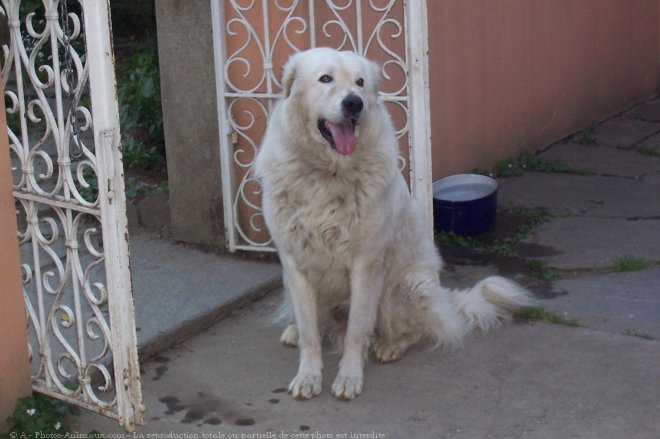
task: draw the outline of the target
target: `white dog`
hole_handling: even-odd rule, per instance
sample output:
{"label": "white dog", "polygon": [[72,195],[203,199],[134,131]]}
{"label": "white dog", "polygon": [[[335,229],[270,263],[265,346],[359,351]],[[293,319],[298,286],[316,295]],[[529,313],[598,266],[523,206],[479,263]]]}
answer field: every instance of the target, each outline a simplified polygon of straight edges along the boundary
{"label": "white dog", "polygon": [[300,348],[300,369],[288,388],[295,398],[308,399],[320,393],[322,386],[321,340],[324,329],[332,327],[338,330],[342,354],[332,392],[337,398],[351,399],[362,393],[364,364],[371,346],[380,362],[397,360],[412,345],[426,337],[439,345],[455,346],[472,327],[486,330],[495,326],[513,310],[532,302],[528,292],[513,282],[500,277],[489,277],[467,291],[451,291],[440,286],[439,273],[442,263],[423,221],[421,207],[410,195],[397,165],[398,147],[390,117],[378,95],[379,66],[353,53],[318,48],[294,54],[285,65],[283,79],[284,98],[273,111],[256,163],[256,174],[263,183],[263,212],[282,263],[290,323],[280,338],[283,343]]}

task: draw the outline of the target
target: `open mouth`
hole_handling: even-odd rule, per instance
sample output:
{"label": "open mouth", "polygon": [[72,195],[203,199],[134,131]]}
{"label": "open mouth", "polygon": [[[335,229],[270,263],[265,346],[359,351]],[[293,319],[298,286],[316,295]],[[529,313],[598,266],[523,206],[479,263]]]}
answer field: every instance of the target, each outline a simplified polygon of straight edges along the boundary
{"label": "open mouth", "polygon": [[353,153],[355,149],[357,141],[355,134],[355,128],[357,124],[355,119],[351,117],[345,118],[339,123],[334,123],[322,118],[318,119],[318,129],[322,136],[329,142],[330,146],[342,155],[349,155]]}

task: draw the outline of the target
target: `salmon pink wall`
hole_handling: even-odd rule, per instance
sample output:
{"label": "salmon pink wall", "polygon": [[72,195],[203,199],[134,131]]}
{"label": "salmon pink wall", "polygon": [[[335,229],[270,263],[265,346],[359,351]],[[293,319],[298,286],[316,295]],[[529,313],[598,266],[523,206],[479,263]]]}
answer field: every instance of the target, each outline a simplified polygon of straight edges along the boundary
{"label": "salmon pink wall", "polygon": [[9,157],[9,148],[7,142],[5,110],[4,102],[0,100],[0,133],[4,133],[0,137],[0,302],[0,433],[5,425],[5,420],[13,411],[17,398],[28,395],[31,388],[30,382],[25,312],[20,275],[16,217],[12,191]]}
{"label": "salmon pink wall", "polygon": [[434,178],[479,167],[484,168],[501,159],[518,154],[523,149],[539,149],[598,120],[611,116],[652,95],[658,89],[660,50],[658,0],[454,0],[427,1],[429,22],[429,57]]}

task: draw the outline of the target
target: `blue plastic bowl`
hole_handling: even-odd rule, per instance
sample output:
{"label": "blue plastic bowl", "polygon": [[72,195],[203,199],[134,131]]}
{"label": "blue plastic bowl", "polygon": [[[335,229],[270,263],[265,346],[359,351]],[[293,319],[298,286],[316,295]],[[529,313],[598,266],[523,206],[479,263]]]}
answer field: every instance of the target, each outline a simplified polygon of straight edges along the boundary
{"label": "blue plastic bowl", "polygon": [[494,228],[496,213],[498,184],[496,180],[487,176],[476,174],[458,174],[443,178],[433,183],[434,228],[436,233],[443,232],[451,232],[463,236],[473,236],[487,231]]}

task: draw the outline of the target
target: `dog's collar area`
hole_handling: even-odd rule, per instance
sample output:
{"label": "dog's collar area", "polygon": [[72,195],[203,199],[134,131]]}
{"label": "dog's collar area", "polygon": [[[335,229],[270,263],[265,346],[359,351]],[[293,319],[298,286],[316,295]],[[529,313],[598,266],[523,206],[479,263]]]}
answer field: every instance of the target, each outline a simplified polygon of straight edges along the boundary
{"label": "dog's collar area", "polygon": [[[345,155],[349,155],[352,150],[347,153],[344,147],[341,151],[338,148],[335,139],[331,130],[329,127],[330,122],[323,118],[319,118],[317,123],[318,129],[323,138],[326,140],[333,149]],[[354,131],[357,125],[357,120],[353,117],[348,117],[343,123],[348,123],[351,128],[351,131],[355,132]],[[338,123],[333,125],[339,125]]]}

